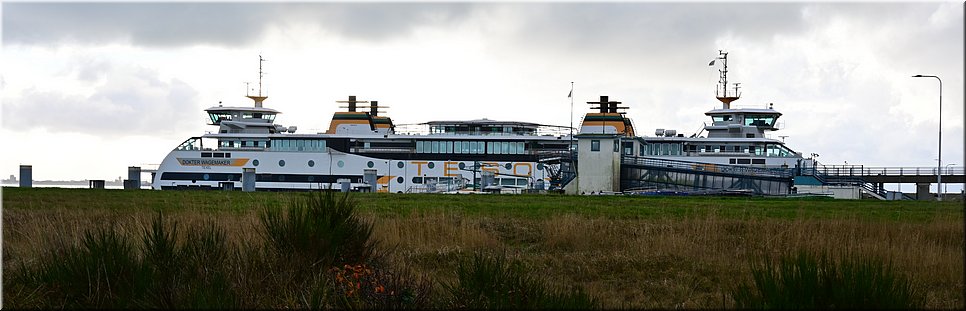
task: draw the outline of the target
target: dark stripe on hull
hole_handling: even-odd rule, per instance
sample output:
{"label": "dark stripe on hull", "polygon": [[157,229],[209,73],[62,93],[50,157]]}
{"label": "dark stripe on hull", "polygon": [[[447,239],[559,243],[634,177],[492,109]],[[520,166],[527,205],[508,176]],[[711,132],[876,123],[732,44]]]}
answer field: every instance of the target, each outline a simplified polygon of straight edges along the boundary
{"label": "dark stripe on hull", "polygon": [[[162,186],[161,189],[164,190],[202,190],[207,191],[222,190],[222,188],[210,186],[203,185],[187,186],[181,185],[183,186]],[[310,189],[276,188],[272,188],[256,187],[256,191],[286,192],[293,192],[316,191],[338,191],[341,189],[320,189],[317,187],[314,189]],[[236,187],[233,191],[241,191],[241,189]]]}
{"label": "dark stripe on hull", "polygon": [[471,162],[475,161],[486,162],[538,162],[538,157],[534,155],[518,154],[445,154],[421,153],[357,153],[352,154],[384,160],[420,160],[443,161],[456,161]]}
{"label": "dark stripe on hull", "polygon": [[[339,179],[361,180],[362,175],[325,175],[303,174],[256,174],[256,182],[282,182],[305,183],[335,183]],[[161,181],[215,181],[219,182],[224,181],[241,181],[242,174],[233,173],[198,173],[176,172],[166,172],[161,175]],[[203,179],[206,174],[208,175],[208,179]]]}

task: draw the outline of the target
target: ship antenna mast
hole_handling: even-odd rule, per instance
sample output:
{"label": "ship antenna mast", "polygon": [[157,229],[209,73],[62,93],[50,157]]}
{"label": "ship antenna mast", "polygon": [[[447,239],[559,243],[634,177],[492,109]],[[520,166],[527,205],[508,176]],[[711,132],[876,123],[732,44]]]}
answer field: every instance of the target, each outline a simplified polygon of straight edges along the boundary
{"label": "ship antenna mast", "polygon": [[262,63],[265,61],[261,55],[259,55],[259,91],[258,95],[261,96],[262,96],[262,80],[263,76]]}
{"label": "ship antenna mast", "polygon": [[[723,50],[719,50],[719,56],[715,59],[721,59],[722,63],[723,69],[719,69],[720,79],[719,78],[720,93],[718,88],[716,86],[716,98],[723,103],[723,109],[730,109],[730,103],[738,99],[739,99],[740,95],[738,93],[738,84],[740,83],[735,83],[735,92],[732,96],[728,96],[727,87],[728,84],[727,79],[728,68],[727,59],[728,52],[724,52]],[[714,63],[712,60],[712,66]]]}
{"label": "ship antenna mast", "polygon": [[[262,95],[262,80],[263,76],[262,63],[266,60],[259,54],[259,89],[257,95],[246,95],[246,96],[254,101],[255,107],[262,108],[262,102],[268,97]],[[246,82],[246,94],[248,89]]]}

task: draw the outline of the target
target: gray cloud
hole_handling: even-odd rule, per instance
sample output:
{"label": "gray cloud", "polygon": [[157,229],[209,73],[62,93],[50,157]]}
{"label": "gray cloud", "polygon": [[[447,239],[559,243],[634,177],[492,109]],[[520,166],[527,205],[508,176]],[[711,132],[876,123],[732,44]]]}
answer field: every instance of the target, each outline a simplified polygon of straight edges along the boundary
{"label": "gray cloud", "polygon": [[350,38],[377,40],[405,33],[417,25],[450,23],[461,20],[473,5],[463,4],[343,3],[307,3],[285,4],[235,3],[11,3],[4,5],[3,15],[4,41],[8,44],[50,45],[59,43],[98,44],[122,42],[151,47],[198,45],[240,46],[257,41],[273,26],[282,27],[300,24],[314,25],[325,31],[334,32]]}
{"label": "gray cloud", "polygon": [[194,127],[198,125],[196,101],[197,91],[179,80],[162,81],[154,70],[111,64],[100,61],[79,61],[69,71],[79,79],[98,86],[92,86],[94,93],[88,97],[35,87],[26,90],[15,97],[4,97],[2,123],[4,128],[15,131],[43,128],[53,132],[77,132],[109,137],[132,135],[161,135],[170,134],[185,127]]}

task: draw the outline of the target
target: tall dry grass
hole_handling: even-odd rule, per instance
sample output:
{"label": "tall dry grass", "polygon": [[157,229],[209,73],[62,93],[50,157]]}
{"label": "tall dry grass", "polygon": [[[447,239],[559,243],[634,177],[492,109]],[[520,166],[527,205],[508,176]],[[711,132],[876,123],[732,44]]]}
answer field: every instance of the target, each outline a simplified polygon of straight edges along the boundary
{"label": "tall dry grass", "polygon": [[899,273],[908,276],[926,296],[925,308],[963,309],[963,226],[961,217],[939,216],[924,223],[904,223],[842,219],[732,219],[719,217],[714,213],[690,219],[650,219],[628,220],[559,215],[544,219],[497,218],[487,217],[464,218],[457,215],[416,213],[411,215],[377,221],[374,233],[384,244],[397,245],[401,251],[393,253],[393,261],[407,264],[416,271],[442,279],[447,279],[457,259],[475,251],[501,253],[526,263],[534,273],[546,276],[558,283],[583,286],[590,295],[599,298],[604,308],[711,308],[734,307],[729,295],[736,284],[750,280],[750,263],[757,259],[772,258],[803,251],[841,256],[871,256],[891,263]]}
{"label": "tall dry grass", "polygon": [[[617,219],[563,214],[546,217],[531,217],[488,215],[475,217],[438,209],[402,215],[362,214],[374,224],[372,236],[388,249],[386,261],[438,283],[452,283],[456,278],[453,273],[460,261],[478,252],[498,254],[523,263],[528,271],[564,288],[573,285],[581,286],[605,308],[723,308],[734,307],[729,295],[736,285],[750,280],[750,263],[757,259],[778,257],[802,251],[840,255],[873,256],[891,263],[897,272],[910,278],[926,296],[924,308],[964,309],[963,232],[962,215],[943,214],[923,222],[910,223],[884,220],[795,218],[791,219],[723,217],[714,211],[690,218]],[[86,228],[116,225],[124,234],[133,238],[151,224],[154,211],[93,209],[82,210],[52,207],[47,209],[7,209],[3,210],[4,276],[9,275],[22,264],[31,265],[50,248],[64,248],[80,240]],[[225,231],[228,242],[237,245],[259,240],[257,210],[229,211],[185,209],[166,212],[166,220],[178,222],[180,227],[201,227],[208,222]],[[23,289],[5,287],[4,299],[30,300],[42,294]],[[258,263],[251,260],[239,260],[245,264],[232,268],[245,272],[232,275],[257,275]],[[278,306],[304,305],[305,296],[283,297]],[[242,296],[258,297],[260,289],[252,285]],[[263,306],[266,301],[250,301],[249,306]],[[258,284],[242,280],[233,280],[237,284]]]}

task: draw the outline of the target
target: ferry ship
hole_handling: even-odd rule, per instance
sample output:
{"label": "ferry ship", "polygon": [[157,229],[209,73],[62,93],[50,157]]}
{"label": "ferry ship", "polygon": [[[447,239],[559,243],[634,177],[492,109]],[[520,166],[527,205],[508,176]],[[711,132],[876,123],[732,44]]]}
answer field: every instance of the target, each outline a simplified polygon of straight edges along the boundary
{"label": "ferry ship", "polygon": [[[357,100],[356,95],[340,102],[347,111],[334,112],[326,132],[297,134],[297,127],[277,125],[274,120],[281,112],[262,106],[266,98],[259,87],[258,94],[245,96],[254,101],[254,107],[212,107],[205,110],[218,131],[187,139],[165,157],[153,177],[152,188],[157,189],[224,189],[291,190],[333,189],[398,193],[536,189],[541,190],[563,189],[576,175],[576,141],[569,127],[544,125],[534,123],[483,119],[464,121],[434,121],[418,124],[416,131],[398,131],[392,119],[382,114],[378,101]],[[614,151],[621,147],[622,155],[682,160],[713,164],[732,164],[770,167],[794,165],[802,156],[786,147],[781,141],[765,137],[765,131],[778,130],[775,122],[781,114],[771,108],[731,108],[730,104],[739,97],[736,84],[734,94],[727,93],[727,53],[719,52],[725,66],[721,73],[721,92],[717,97],[723,104],[722,108],[709,111],[712,123],[704,127],[707,138],[698,133],[686,137],[671,130],[658,129],[655,136],[636,136],[635,127],[624,111],[627,107],[602,95],[597,102],[589,102],[598,112],[586,113],[578,134],[618,134],[622,136]]]}
{"label": "ferry ship", "polygon": [[[732,107],[732,103],[740,98],[739,83],[733,83],[733,92],[728,93],[728,52],[719,51],[719,56],[712,61],[711,66],[719,60],[723,68],[719,70],[719,83],[716,89],[716,99],[722,103],[721,109],[713,109],[704,113],[711,118],[710,123],[705,123],[701,131],[686,136],[671,129],[656,129],[653,136],[641,137],[623,140],[622,154],[665,159],[717,164],[746,165],[760,167],[792,167],[801,163],[802,154],[787,147],[782,140],[771,138],[769,132],[780,130],[777,121],[782,114],[775,109],[773,104],[762,104],[757,107]],[[625,135],[633,137],[634,133],[624,128]],[[599,128],[590,128],[589,132],[599,131]],[[621,127],[613,129],[620,134]],[[611,111],[612,118],[616,111]],[[606,101],[604,96],[600,101]],[[638,145],[634,146],[634,139]],[[581,133],[585,132],[582,127]]]}

